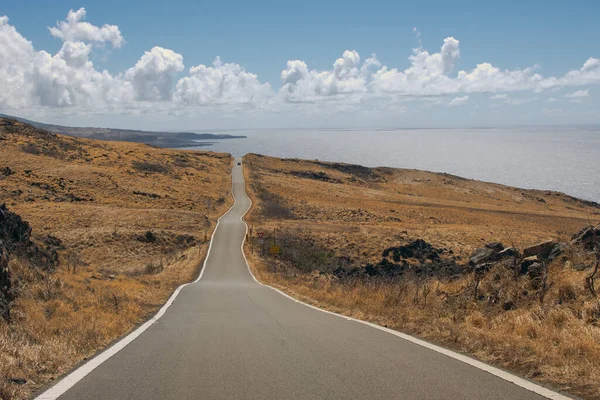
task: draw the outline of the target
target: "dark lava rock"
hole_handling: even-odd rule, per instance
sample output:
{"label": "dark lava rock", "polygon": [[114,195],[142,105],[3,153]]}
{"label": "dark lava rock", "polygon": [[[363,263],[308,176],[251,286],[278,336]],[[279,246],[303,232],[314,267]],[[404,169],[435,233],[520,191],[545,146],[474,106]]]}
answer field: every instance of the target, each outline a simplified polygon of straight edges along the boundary
{"label": "dark lava rock", "polygon": [[444,251],[435,248],[432,245],[421,239],[417,239],[409,244],[395,247],[391,247],[383,251],[382,257],[387,258],[391,254],[394,261],[397,262],[404,258],[408,258],[432,260],[432,261],[440,259],[440,254]]}
{"label": "dark lava rock", "polygon": [[148,243],[152,243],[156,242],[157,238],[155,234],[153,232],[149,231],[147,231],[143,236],[139,238],[140,241]]}
{"label": "dark lava rock", "polygon": [[505,249],[504,248],[503,244],[499,242],[491,242],[485,245],[487,247],[494,250],[498,252],[500,252]]}
{"label": "dark lava rock", "polygon": [[548,261],[552,261],[564,252],[568,246],[566,243],[561,242],[555,244],[549,253],[548,257]]}
{"label": "dark lava rock", "polygon": [[596,238],[595,240],[600,240],[600,225],[595,227],[591,226],[588,226],[584,228],[579,232],[573,236],[571,240],[571,244],[583,244],[587,247],[591,247],[590,244],[594,241],[594,237]]}
{"label": "dark lava rock", "polygon": [[522,274],[526,274],[531,266],[539,261],[537,256],[529,256],[531,257],[527,257],[521,261],[520,268],[520,273]]}
{"label": "dark lava rock", "polygon": [[27,222],[23,221],[20,216],[8,210],[5,204],[1,204],[0,207],[0,241],[4,242],[4,246],[8,251],[12,251],[16,247],[23,245],[28,245],[30,242],[31,228]]}
{"label": "dark lava rock", "polygon": [[519,256],[519,252],[516,248],[512,247],[510,247],[503,250],[498,253],[498,257],[503,259],[504,258],[520,257]]}
{"label": "dark lava rock", "polygon": [[557,243],[553,240],[542,242],[532,246],[528,247],[523,250],[523,257],[527,258],[534,255],[538,255],[541,257],[547,257],[550,253],[553,248]]}
{"label": "dark lava rock", "polygon": [[8,267],[8,251],[3,246],[3,244],[0,240],[0,316],[6,320],[10,319],[10,303],[12,299],[11,290],[11,282]]}
{"label": "dark lava rock", "polygon": [[483,247],[477,249],[472,253],[470,257],[469,264],[473,266],[488,262],[495,261],[500,259],[499,253],[505,249],[502,244],[498,242],[494,242],[487,244]]}

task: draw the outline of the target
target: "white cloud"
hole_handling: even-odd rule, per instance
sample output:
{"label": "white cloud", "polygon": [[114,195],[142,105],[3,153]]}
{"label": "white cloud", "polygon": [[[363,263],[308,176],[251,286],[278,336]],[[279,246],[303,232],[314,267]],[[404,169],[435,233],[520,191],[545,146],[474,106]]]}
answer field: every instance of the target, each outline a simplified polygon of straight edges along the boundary
{"label": "white cloud", "polygon": [[543,82],[540,83],[540,88],[544,89],[571,86],[579,86],[592,84],[596,84],[600,82],[600,59],[590,57],[583,65],[580,69],[570,71],[562,77],[559,78],[553,77],[546,78]]}
{"label": "white cloud", "polygon": [[167,101],[171,99],[173,90],[174,75],[184,70],[183,56],[171,50],[160,47],[154,47],[150,51],[146,51],[134,67],[127,70],[124,75],[125,80],[132,83],[134,89],[136,98],[141,101]]}
{"label": "white cloud", "polygon": [[568,98],[579,98],[588,97],[589,95],[589,90],[585,89],[587,90],[578,90],[572,93],[566,94],[565,97]]}
{"label": "white cloud", "polygon": [[[325,70],[311,69],[304,60],[289,60],[281,73],[281,87],[277,90],[238,63],[223,63],[218,56],[212,65],[191,66],[185,76],[183,55],[162,47],[155,47],[143,54],[135,65],[121,73],[113,74],[96,68],[90,58],[99,45],[109,44],[116,48],[123,46],[124,39],[117,25],[95,26],[85,21],[86,11],[82,8],[68,13],[66,20],[49,29],[51,34],[64,42],[56,54],[38,50],[9,23],[8,16],[0,17],[0,107],[6,109],[49,108],[69,108],[91,112],[107,110],[124,113],[161,112],[176,114],[186,109],[216,105],[223,109],[230,105],[232,110],[251,107],[271,111],[297,111],[301,104],[312,111],[334,114],[336,110],[375,112],[382,109],[391,112],[405,110],[407,101],[419,99],[428,104],[463,105],[473,93],[488,93],[491,100],[517,105],[528,103],[538,98],[525,95],[516,98],[516,92],[533,93],[600,83],[600,59],[590,58],[581,67],[558,77],[542,75],[538,66],[507,70],[482,61],[471,69],[457,69],[461,54],[459,41],[451,36],[446,38],[437,52],[430,52],[421,46],[419,30],[413,29],[419,43],[408,58],[408,66],[404,69],[383,65],[374,54],[364,61],[356,50],[347,50]],[[580,101],[589,95],[589,88],[583,88],[564,96],[572,101]],[[328,111],[321,103],[332,104]],[[547,102],[557,101],[553,96]]]}
{"label": "white cloud", "polygon": [[81,8],[76,11],[70,10],[67,16],[67,20],[58,22],[56,26],[48,28],[52,36],[59,38],[65,41],[73,41],[94,42],[101,43],[110,42],[113,47],[119,48],[124,44],[124,39],[117,25],[110,25],[106,24],[101,27],[96,26],[84,21],[86,14],[85,8]]}
{"label": "white cloud", "polygon": [[450,105],[448,106],[457,106],[464,105],[467,101],[469,98],[469,96],[463,96],[461,97],[456,97],[451,100],[448,104]]}
{"label": "white cloud", "polygon": [[29,106],[28,101],[32,94],[32,86],[29,80],[27,71],[32,68],[32,62],[34,58],[34,51],[32,43],[28,41],[16,31],[14,27],[8,24],[8,17],[2,16],[0,19],[0,106],[11,108],[19,108]]}
{"label": "white cloud", "polygon": [[551,98],[548,98],[547,102],[558,102],[559,100],[553,97],[549,97]]}
{"label": "white cloud", "polygon": [[256,75],[248,72],[239,64],[231,63],[222,63],[218,56],[211,67],[200,65],[190,68],[189,76],[179,80],[176,87],[175,100],[185,105],[196,105],[242,103],[261,103],[271,95],[270,85],[261,83]]}
{"label": "white cloud", "polygon": [[281,72],[282,86],[278,94],[285,100],[291,102],[300,101],[314,101],[319,98],[334,96],[346,95],[354,93],[367,92],[367,81],[371,67],[380,65],[374,54],[361,65],[359,53],[354,50],[346,50],[341,57],[334,62],[331,70],[323,71],[309,70],[305,62],[298,60],[288,61],[286,69]]}

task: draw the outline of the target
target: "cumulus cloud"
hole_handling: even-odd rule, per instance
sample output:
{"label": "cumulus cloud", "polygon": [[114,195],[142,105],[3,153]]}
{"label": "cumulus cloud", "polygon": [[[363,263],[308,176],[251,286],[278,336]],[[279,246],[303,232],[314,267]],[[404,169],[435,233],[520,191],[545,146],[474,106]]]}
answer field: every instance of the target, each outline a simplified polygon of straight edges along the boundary
{"label": "cumulus cloud", "polygon": [[18,108],[28,106],[28,100],[31,96],[32,88],[31,83],[28,79],[28,71],[31,70],[35,53],[32,43],[19,34],[15,28],[8,23],[9,19],[5,16],[0,16],[0,105],[11,108]]}
{"label": "cumulus cloud", "polygon": [[126,86],[119,82],[106,71],[97,71],[89,60],[90,46],[82,42],[65,41],[59,51],[54,56],[44,51],[35,51],[31,43],[18,33],[14,27],[8,24],[8,17],[0,17],[0,106],[10,109],[36,107],[40,106],[53,108],[73,106],[77,105],[92,108],[101,107],[107,104],[127,99]]}
{"label": "cumulus cloud", "polygon": [[288,61],[286,69],[281,72],[282,86],[279,92],[284,99],[290,101],[311,101],[321,97],[345,95],[367,91],[367,82],[371,67],[380,65],[374,54],[361,65],[360,56],[356,50],[346,50],[341,57],[334,62],[331,70],[322,71],[310,70],[305,62],[298,60]]}
{"label": "cumulus cloud", "polygon": [[448,104],[450,105],[448,106],[458,106],[463,105],[468,101],[469,97],[470,96],[463,96],[461,97],[456,97],[451,100]]}
{"label": "cumulus cloud", "polygon": [[95,26],[87,22],[83,21],[86,16],[86,11],[84,7],[76,11],[70,10],[65,21],[58,22],[55,27],[48,28],[52,36],[59,38],[65,41],[77,41],[103,43],[108,42],[115,48],[119,48],[124,44],[124,39],[117,25],[110,25],[106,24],[101,27]]}
{"label": "cumulus cloud", "polygon": [[6,16],[0,17],[0,107],[7,109],[42,107],[56,108],[77,106],[94,110],[108,108],[126,111],[137,108],[148,109],[150,103],[166,103],[168,107],[232,103],[237,102],[262,102],[273,94],[269,84],[260,83],[256,75],[248,72],[238,64],[223,64],[218,57],[213,67],[197,66],[189,69],[189,75],[178,80],[176,75],[184,70],[183,56],[169,49],[155,47],[144,53],[134,66],[119,74],[113,75],[106,71],[98,71],[89,57],[93,49],[91,42],[106,40],[117,46],[124,42],[120,34],[111,36],[111,32],[119,32],[117,27],[106,26],[98,28],[80,21],[86,13],[83,9],[76,12],[71,11],[65,23],[59,23],[60,32],[56,27],[55,37],[83,40],[65,40],[60,50],[53,55],[45,51],[39,51],[10,25]]}
{"label": "cumulus cloud", "polygon": [[540,88],[545,89],[553,89],[568,86],[579,86],[592,84],[596,84],[600,82],[600,59],[590,57],[583,65],[580,69],[570,71],[560,78],[552,77],[546,78],[540,84]]}
{"label": "cumulus cloud", "polygon": [[[470,68],[460,67],[460,41],[453,37],[445,38],[436,52],[422,48],[420,31],[413,29],[419,43],[409,56],[407,67],[401,68],[383,65],[374,54],[365,59],[355,50],[346,50],[325,70],[312,69],[304,60],[289,60],[281,72],[281,87],[275,89],[238,63],[223,63],[218,56],[212,65],[194,65],[184,74],[184,56],[169,49],[157,46],[143,53],[134,66],[120,73],[113,74],[97,68],[91,60],[98,46],[108,45],[118,49],[126,43],[117,25],[96,26],[85,21],[86,10],[69,11],[66,19],[49,28],[51,35],[62,40],[61,49],[54,54],[38,50],[9,23],[8,17],[0,15],[0,107],[6,109],[75,107],[95,111],[108,109],[122,112],[164,110],[173,114],[185,109],[210,106],[254,107],[277,111],[298,109],[300,103],[315,110],[325,110],[320,105],[326,102],[332,104],[331,112],[338,110],[406,110],[407,101],[421,99],[428,104],[463,105],[473,93],[488,93],[490,100],[513,104],[523,104],[537,99],[530,96],[511,97],[518,92],[555,92],[567,87],[575,88],[600,83],[600,59],[590,57],[581,67],[556,77],[542,75],[538,65],[509,70],[484,62]],[[582,88],[565,96],[571,101],[580,101],[589,95],[589,89]],[[551,97],[548,102],[556,101]]]}
{"label": "cumulus cloud", "polygon": [[176,86],[175,100],[185,105],[196,105],[242,103],[257,103],[263,101],[271,95],[271,89],[268,83],[264,84],[259,81],[257,75],[247,72],[240,64],[230,63],[222,63],[218,56],[211,67],[200,65],[190,68],[188,77],[181,78]]}
{"label": "cumulus cloud", "polygon": [[184,70],[183,56],[171,50],[160,47],[154,47],[150,51],[146,51],[135,66],[126,71],[124,77],[126,81],[130,82],[133,86],[137,100],[144,101],[166,101],[171,99],[173,90],[174,75]]}

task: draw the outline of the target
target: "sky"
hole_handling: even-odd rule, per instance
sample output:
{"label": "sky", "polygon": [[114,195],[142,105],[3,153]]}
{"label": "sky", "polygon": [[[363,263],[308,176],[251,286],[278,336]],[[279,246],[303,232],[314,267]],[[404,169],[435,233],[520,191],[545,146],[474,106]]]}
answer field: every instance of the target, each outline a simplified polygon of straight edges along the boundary
{"label": "sky", "polygon": [[600,2],[594,0],[464,1],[301,1],[140,1],[0,0],[0,112],[45,122],[69,125],[181,130],[260,128],[380,128],[600,124]]}

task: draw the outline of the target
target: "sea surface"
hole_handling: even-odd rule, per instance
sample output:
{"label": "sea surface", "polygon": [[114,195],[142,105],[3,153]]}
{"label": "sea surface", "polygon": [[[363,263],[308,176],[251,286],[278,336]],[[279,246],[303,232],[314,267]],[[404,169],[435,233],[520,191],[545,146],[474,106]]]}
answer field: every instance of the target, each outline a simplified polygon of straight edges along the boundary
{"label": "sea surface", "polygon": [[381,166],[417,169],[454,174],[468,178],[526,188],[560,191],[579,198],[600,202],[600,127],[581,128],[474,129],[418,129],[372,130],[241,130],[217,132],[248,136],[247,139],[222,140],[198,149],[225,152],[238,156],[254,153],[279,157],[344,162],[372,167]]}

